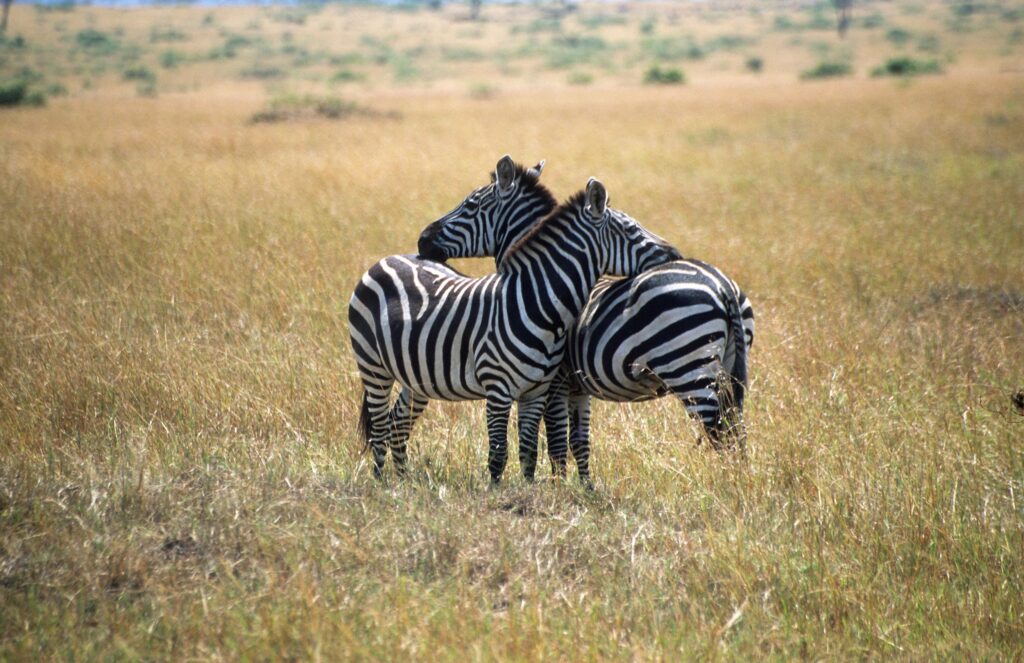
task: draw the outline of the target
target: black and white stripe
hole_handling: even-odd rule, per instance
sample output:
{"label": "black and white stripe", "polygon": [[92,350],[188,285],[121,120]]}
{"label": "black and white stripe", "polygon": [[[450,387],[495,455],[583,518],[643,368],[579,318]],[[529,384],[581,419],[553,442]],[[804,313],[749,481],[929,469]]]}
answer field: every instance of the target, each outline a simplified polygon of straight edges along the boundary
{"label": "black and white stripe", "polygon": [[[724,441],[742,442],[742,403],[746,382],[746,353],[753,341],[754,315],[748,300],[735,283],[716,268],[696,260],[678,260],[632,278],[600,281],[569,335],[566,364],[554,382],[546,407],[549,453],[556,474],[564,473],[566,458],[566,422],[572,420],[568,441],[582,479],[589,478],[589,397],[620,402],[648,400],[672,393],[680,399],[689,413],[699,419],[716,448]],[[528,223],[513,215],[472,221],[442,218],[432,237],[434,257],[447,258],[487,255],[491,246],[499,265],[503,258],[502,249],[528,230]]]}
{"label": "black and white stripe", "polygon": [[[349,305],[350,336],[364,390],[360,430],[373,453],[375,473],[380,476],[389,445],[398,471],[404,472],[408,426],[429,399],[487,401],[490,473],[493,481],[499,481],[507,459],[506,429],[511,404],[516,401],[533,422],[532,430],[520,430],[520,454],[524,475],[531,480],[536,466],[536,435],[549,384],[563,360],[566,331],[573,326],[600,274],[633,274],[680,257],[671,247],[630,220],[623,220],[606,210],[607,193],[601,183],[591,179],[586,189],[531,226],[530,230],[506,248],[498,273],[478,279],[468,278],[443,265],[417,256],[390,256],[368,269],[355,289]],[[500,161],[495,182],[478,190],[442,220],[460,224],[479,219],[484,208],[495,214],[501,199],[513,200],[515,187],[523,185],[522,170]],[[396,381],[409,392],[398,402],[403,430],[394,430],[388,412],[390,391]],[[421,249],[431,246],[436,224],[425,229]]]}

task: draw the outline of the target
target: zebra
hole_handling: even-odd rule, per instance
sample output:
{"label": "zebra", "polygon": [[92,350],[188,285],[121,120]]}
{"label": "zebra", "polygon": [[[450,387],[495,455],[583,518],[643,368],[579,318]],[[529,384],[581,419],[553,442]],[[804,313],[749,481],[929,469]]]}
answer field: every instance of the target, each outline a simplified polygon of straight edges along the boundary
{"label": "zebra", "polygon": [[[591,396],[617,402],[650,400],[672,393],[680,399],[689,413],[701,421],[706,435],[716,449],[730,443],[743,446],[742,409],[747,380],[745,359],[754,337],[754,311],[743,291],[719,269],[698,260],[680,259],[631,278],[599,281],[567,341],[566,363],[553,383],[544,416],[553,471],[557,476],[565,474],[567,445],[571,448],[580,479],[589,485],[589,432]],[[447,218],[439,220],[421,239],[420,254],[438,259],[494,255],[500,265],[505,247],[528,230],[528,223],[513,216],[480,218],[472,222]],[[395,409],[396,426],[401,427],[406,416],[419,416],[402,403],[408,400],[404,393]],[[525,174],[538,179],[544,162]],[[571,431],[566,440],[566,428],[571,419]]]}
{"label": "zebra", "polygon": [[[356,286],[349,304],[350,339],[363,387],[359,433],[372,452],[375,476],[381,478],[389,446],[398,475],[406,473],[406,431],[395,435],[389,411],[390,390],[396,381],[412,395],[406,400],[410,410],[429,399],[460,400],[486,399],[489,444],[488,467],[493,484],[499,483],[507,458],[507,423],[512,402],[520,402],[520,457],[524,478],[532,480],[536,465],[536,438],[547,389],[563,359],[566,335],[602,274],[632,275],[681,257],[676,250],[632,220],[618,216],[607,208],[607,190],[593,177],[581,191],[544,216],[541,204],[534,208],[532,228],[507,247],[496,274],[471,279],[446,266],[418,256],[390,256],[371,266]],[[441,220],[469,225],[486,210],[493,214],[500,207],[494,199],[511,200],[522,183],[515,169],[500,161],[492,183],[477,190]]]}

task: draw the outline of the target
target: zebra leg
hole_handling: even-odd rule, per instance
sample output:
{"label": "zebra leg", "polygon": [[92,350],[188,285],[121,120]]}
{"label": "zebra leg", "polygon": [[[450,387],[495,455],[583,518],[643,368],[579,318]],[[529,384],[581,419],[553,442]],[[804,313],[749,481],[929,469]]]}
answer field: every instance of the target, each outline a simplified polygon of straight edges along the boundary
{"label": "zebra leg", "polygon": [[518,405],[519,437],[519,455],[521,468],[525,479],[530,483],[534,480],[537,461],[538,437],[540,421],[543,414],[547,398],[546,394],[524,401],[520,401]]}
{"label": "zebra leg", "polygon": [[391,426],[389,443],[398,476],[404,476],[406,472],[407,442],[412,428],[429,402],[427,398],[415,393],[408,389],[402,389],[396,402],[390,413],[389,419]]}
{"label": "zebra leg", "polygon": [[367,380],[365,375],[363,379],[364,393],[360,422],[360,431],[372,453],[374,464],[374,476],[379,479],[382,477],[390,435],[389,404],[390,394],[393,381],[384,379],[373,381]]}
{"label": "zebra leg", "polygon": [[556,378],[549,389],[545,404],[544,419],[547,439],[548,453],[551,464],[553,477],[564,478],[566,474],[568,443],[567,433],[568,423],[568,384]]}
{"label": "zebra leg", "polygon": [[577,467],[578,476],[581,483],[588,488],[592,488],[589,470],[590,443],[589,439],[590,417],[590,395],[580,394],[568,397],[568,406],[570,422],[570,429],[569,442],[573,457]]}
{"label": "zebra leg", "polygon": [[500,482],[507,460],[507,431],[512,399],[504,394],[499,395],[495,394],[487,396],[487,420],[489,444],[488,467],[491,477],[492,485],[496,485]]}

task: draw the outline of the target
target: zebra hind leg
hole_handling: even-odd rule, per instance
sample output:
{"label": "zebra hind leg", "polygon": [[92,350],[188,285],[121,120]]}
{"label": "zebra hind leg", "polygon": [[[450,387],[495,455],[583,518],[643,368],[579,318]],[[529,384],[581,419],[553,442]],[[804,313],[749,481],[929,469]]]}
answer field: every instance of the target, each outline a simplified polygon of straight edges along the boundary
{"label": "zebra hind leg", "polygon": [[512,401],[507,395],[489,395],[487,399],[487,420],[489,447],[488,456],[488,467],[491,477],[492,486],[499,484],[507,461],[507,430]]}
{"label": "zebra hind leg", "polygon": [[359,432],[365,443],[370,449],[373,457],[374,467],[374,476],[379,479],[383,476],[384,465],[386,460],[390,429],[389,414],[389,400],[392,382],[368,382],[364,380],[364,392],[359,427]]}
{"label": "zebra hind leg", "polygon": [[589,489],[593,489],[589,470],[590,440],[589,432],[590,428],[590,396],[584,394],[570,397],[568,406],[570,423],[569,443],[577,469],[579,480],[583,486]]}
{"label": "zebra hind leg", "polygon": [[427,406],[430,400],[407,389],[402,389],[394,405],[389,414],[389,445],[398,476],[405,476],[407,469],[407,444],[412,428]]}
{"label": "zebra hind leg", "polygon": [[542,396],[519,402],[518,407],[519,435],[519,455],[521,468],[525,479],[529,482],[534,482],[537,461],[538,439],[540,420],[544,413],[547,399],[546,394]]}

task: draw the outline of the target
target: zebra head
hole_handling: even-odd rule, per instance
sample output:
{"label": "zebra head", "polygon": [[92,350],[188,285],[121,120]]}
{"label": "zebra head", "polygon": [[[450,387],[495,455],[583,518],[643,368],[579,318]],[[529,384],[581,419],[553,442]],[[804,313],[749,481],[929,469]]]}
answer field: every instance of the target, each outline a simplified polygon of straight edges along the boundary
{"label": "zebra head", "polygon": [[505,155],[499,160],[491,177],[491,183],[473,191],[456,208],[424,229],[419,239],[418,247],[420,258],[443,261],[449,258],[465,257],[496,256],[499,260],[516,239],[555,208],[555,198],[539,181],[545,162],[528,169],[516,164],[509,155]]}
{"label": "zebra head", "polygon": [[659,236],[647,230],[625,212],[608,207],[609,196],[606,189],[600,181],[591,176],[582,198],[577,203],[578,214],[600,231],[601,242],[604,246],[602,273],[617,276],[631,276],[663,264],[684,258],[679,251]]}

